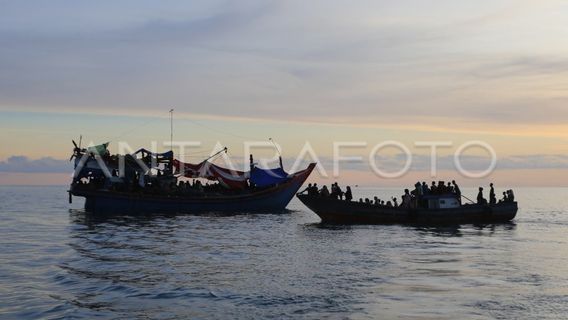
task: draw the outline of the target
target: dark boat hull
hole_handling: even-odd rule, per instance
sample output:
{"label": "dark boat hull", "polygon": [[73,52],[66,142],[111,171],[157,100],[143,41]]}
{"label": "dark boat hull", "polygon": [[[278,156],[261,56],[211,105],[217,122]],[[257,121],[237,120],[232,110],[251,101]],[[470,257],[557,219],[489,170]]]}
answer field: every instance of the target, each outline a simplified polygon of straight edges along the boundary
{"label": "dark boat hull", "polygon": [[459,208],[443,209],[409,209],[397,207],[388,207],[356,202],[352,202],[299,194],[297,198],[321,218],[323,223],[340,224],[466,224],[489,223],[501,223],[508,222],[515,218],[518,209],[517,202],[508,202],[491,205],[463,205]]}
{"label": "dark boat hull", "polygon": [[247,213],[252,212],[272,212],[284,210],[290,201],[308,177],[316,164],[312,164],[306,169],[296,173],[286,182],[260,191],[236,195],[215,195],[191,197],[187,196],[163,195],[157,195],[99,190],[82,190],[78,188],[71,188],[70,194],[85,198],[85,210],[91,212],[109,213],[113,212],[128,213],[182,213],[215,212]]}

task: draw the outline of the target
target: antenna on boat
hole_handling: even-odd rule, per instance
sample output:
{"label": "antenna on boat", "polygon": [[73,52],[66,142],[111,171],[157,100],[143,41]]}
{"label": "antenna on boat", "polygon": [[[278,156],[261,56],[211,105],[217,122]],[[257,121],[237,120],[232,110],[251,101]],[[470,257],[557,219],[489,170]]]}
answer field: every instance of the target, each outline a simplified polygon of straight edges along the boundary
{"label": "antenna on boat", "polygon": [[80,139],[79,144],[79,149],[81,149],[82,139],[82,135],[80,135],[80,137],[79,141]]}
{"label": "antenna on boat", "polygon": [[173,114],[174,110],[173,108],[169,110],[170,116],[170,149],[173,150]]}
{"label": "antenna on boat", "polygon": [[279,149],[275,143],[272,138],[269,138],[269,142],[270,140],[271,142],[275,148],[279,156],[279,163],[281,168],[283,169],[283,166],[281,154]]}

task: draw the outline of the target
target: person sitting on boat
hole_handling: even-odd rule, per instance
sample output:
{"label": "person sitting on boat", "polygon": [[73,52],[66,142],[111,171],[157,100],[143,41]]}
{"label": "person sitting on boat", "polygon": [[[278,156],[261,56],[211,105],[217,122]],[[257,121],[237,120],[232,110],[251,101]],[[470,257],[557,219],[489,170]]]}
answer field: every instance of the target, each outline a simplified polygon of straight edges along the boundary
{"label": "person sitting on boat", "polygon": [[336,182],[331,184],[330,192],[330,196],[335,199],[337,198],[337,195]]}
{"label": "person sitting on boat", "polygon": [[387,206],[392,206],[397,207],[399,206],[397,200],[397,198],[396,197],[392,197],[393,202],[394,204],[389,205],[390,201],[387,201]]}
{"label": "person sitting on boat", "polygon": [[434,194],[433,195],[437,194],[437,189],[435,180],[434,182],[433,180],[430,188],[430,194]]}
{"label": "person sitting on boat", "polygon": [[507,200],[510,202],[514,202],[515,197],[513,191],[514,190],[509,189],[511,190],[507,190]]}
{"label": "person sitting on boat", "polygon": [[314,196],[318,195],[318,188],[317,183],[314,183],[310,189],[308,191],[308,195]]}
{"label": "person sitting on boat", "polygon": [[332,198],[342,200],[343,193],[337,182],[335,182],[331,187],[331,194]]}
{"label": "person sitting on boat", "polygon": [[393,206],[391,202],[392,201],[387,201],[386,204],[387,207],[393,207]]}
{"label": "person sitting on boat", "polygon": [[479,187],[479,191],[477,197],[477,204],[482,204],[482,205],[487,203],[487,201],[483,196],[483,188],[481,187]]}
{"label": "person sitting on boat", "polygon": [[345,196],[345,200],[347,201],[351,201],[353,199],[352,192],[350,186],[348,186],[346,187]]}
{"label": "person sitting on boat", "polygon": [[489,203],[493,205],[494,204],[496,204],[496,197],[493,183],[490,183]]}
{"label": "person sitting on boat", "polygon": [[320,193],[319,191],[320,196],[325,197],[329,197],[330,195],[329,189],[328,189],[326,185],[324,185],[320,191]]}
{"label": "person sitting on boat", "polygon": [[298,193],[301,194],[308,192],[308,195],[312,187],[312,185],[310,182],[307,187],[303,190]]}
{"label": "person sitting on boat", "polygon": [[507,202],[508,200],[507,193],[505,192],[503,192],[503,198],[499,200],[500,204],[502,202]]}
{"label": "person sitting on boat", "polygon": [[371,204],[371,202],[369,198],[365,198],[365,203],[367,204]]}
{"label": "person sitting on boat", "polygon": [[373,204],[375,205],[379,205],[380,203],[380,201],[377,196],[374,196],[374,199]]}
{"label": "person sitting on boat", "polygon": [[437,190],[438,194],[443,195],[441,194],[446,194],[447,192],[445,184],[445,182],[440,180],[438,183]]}
{"label": "person sitting on boat", "polygon": [[452,182],[448,182],[446,186],[447,193],[452,194],[454,193],[454,189],[451,183]]}

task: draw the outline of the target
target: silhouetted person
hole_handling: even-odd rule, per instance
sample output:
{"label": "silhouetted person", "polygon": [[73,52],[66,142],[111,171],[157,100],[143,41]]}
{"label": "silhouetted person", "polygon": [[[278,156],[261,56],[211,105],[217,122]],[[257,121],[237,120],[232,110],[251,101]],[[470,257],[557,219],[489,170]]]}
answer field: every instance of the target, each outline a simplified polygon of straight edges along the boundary
{"label": "silhouetted person", "polygon": [[419,182],[418,181],[415,185],[415,188],[414,193],[416,197],[421,198],[423,196],[423,192],[421,183]]}
{"label": "silhouetted person", "polygon": [[477,204],[486,204],[486,201],[483,196],[483,188],[481,187],[479,187],[479,192],[477,196]]}
{"label": "silhouetted person", "polygon": [[321,190],[320,193],[321,196],[324,197],[329,197],[330,195],[329,189],[328,189],[326,185],[324,185]]}
{"label": "silhouetted person", "polygon": [[312,187],[312,185],[310,182],[307,187],[303,190],[300,192],[298,193],[302,194],[306,192],[309,194]]}
{"label": "silhouetted person", "polygon": [[430,193],[435,195],[436,193],[437,195],[437,189],[435,181],[432,181],[432,183],[430,189]]}
{"label": "silhouetted person", "polygon": [[344,193],[341,189],[337,182],[336,183],[336,187],[337,199],[338,197],[341,201],[343,198]]}
{"label": "silhouetted person", "polygon": [[490,188],[489,199],[489,203],[492,204],[496,204],[496,197],[494,189],[493,183],[490,183]]}
{"label": "silhouetted person", "polygon": [[513,191],[514,190],[507,190],[507,200],[510,202],[514,202],[515,197]]}
{"label": "silhouetted person", "polygon": [[440,194],[444,194],[446,193],[446,189],[445,182],[443,181],[439,181],[438,184],[437,189],[437,193]]}
{"label": "silhouetted person", "polygon": [[[315,196],[318,195],[319,191],[319,189],[316,182],[312,186],[311,190],[311,195]],[[308,193],[309,195],[310,193],[310,192]]]}
{"label": "silhouetted person", "polygon": [[431,192],[430,191],[427,184],[423,180],[422,185],[422,191],[423,195],[427,195]]}
{"label": "silhouetted person", "polygon": [[336,182],[331,185],[331,194],[330,194],[332,198],[337,199],[338,197],[337,182]]}
{"label": "silhouetted person", "polygon": [[452,194],[454,193],[454,189],[452,185],[451,186],[451,182],[448,182],[446,187],[447,193]]}
{"label": "silhouetted person", "polygon": [[456,183],[455,180],[452,180],[453,190],[456,195],[461,198],[461,191],[459,187]]}
{"label": "silhouetted person", "polygon": [[411,196],[408,189],[405,189],[404,192],[405,192],[403,196],[402,197],[402,207],[407,208],[409,208],[411,204]]}
{"label": "silhouetted person", "polygon": [[353,199],[352,192],[350,186],[348,186],[346,187],[345,196],[345,200],[347,201],[351,201]]}
{"label": "silhouetted person", "polygon": [[500,202],[506,202],[508,201],[507,192],[503,192],[503,197]]}

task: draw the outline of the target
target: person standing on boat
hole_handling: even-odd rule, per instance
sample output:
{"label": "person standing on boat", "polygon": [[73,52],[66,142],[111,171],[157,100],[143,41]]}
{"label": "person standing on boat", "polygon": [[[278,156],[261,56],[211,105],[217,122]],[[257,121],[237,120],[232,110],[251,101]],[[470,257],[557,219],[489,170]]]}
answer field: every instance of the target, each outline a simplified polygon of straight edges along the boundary
{"label": "person standing on boat", "polygon": [[494,189],[493,183],[490,183],[490,187],[489,202],[491,205],[496,204],[496,197]]}
{"label": "person standing on boat", "polygon": [[479,187],[479,192],[477,198],[477,204],[486,204],[487,202],[485,198],[484,200],[483,193],[483,188],[481,187]]}
{"label": "person standing on boat", "polygon": [[429,188],[428,187],[428,186],[424,180],[422,183],[422,194],[424,195],[428,195],[430,192]]}
{"label": "person standing on boat", "polygon": [[336,198],[340,199],[338,200],[343,200],[343,197],[344,193],[341,189],[337,182],[335,183],[336,191]]}
{"label": "person standing on boat", "polygon": [[405,193],[402,197],[402,202],[401,206],[405,208],[410,208],[411,204],[411,196],[408,189],[404,189]]}
{"label": "person standing on boat", "polygon": [[461,199],[461,191],[459,187],[455,181],[456,180],[452,180],[453,190],[456,195]]}
{"label": "person standing on boat", "polygon": [[346,187],[345,196],[345,200],[347,201],[351,201],[353,199],[352,192],[350,186],[348,186]]}

